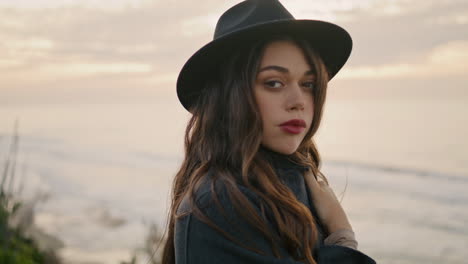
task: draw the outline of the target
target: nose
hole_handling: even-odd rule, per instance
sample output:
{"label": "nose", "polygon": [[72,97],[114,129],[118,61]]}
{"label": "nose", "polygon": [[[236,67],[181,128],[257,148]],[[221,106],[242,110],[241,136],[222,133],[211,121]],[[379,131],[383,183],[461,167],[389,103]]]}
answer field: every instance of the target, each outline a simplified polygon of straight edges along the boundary
{"label": "nose", "polygon": [[288,111],[299,110],[303,110],[305,105],[305,97],[304,93],[302,89],[299,85],[293,85],[295,86],[290,86],[290,87],[287,99],[287,109]]}

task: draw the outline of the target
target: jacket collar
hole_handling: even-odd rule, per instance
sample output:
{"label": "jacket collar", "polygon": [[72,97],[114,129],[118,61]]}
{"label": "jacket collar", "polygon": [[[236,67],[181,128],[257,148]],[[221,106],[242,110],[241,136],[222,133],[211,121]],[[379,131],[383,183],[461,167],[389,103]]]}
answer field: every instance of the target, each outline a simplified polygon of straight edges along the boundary
{"label": "jacket collar", "polygon": [[259,149],[259,151],[270,163],[275,169],[296,169],[301,171],[305,171],[309,169],[309,168],[310,167],[299,164],[294,161],[293,155],[289,155],[276,152],[265,147],[261,145]]}

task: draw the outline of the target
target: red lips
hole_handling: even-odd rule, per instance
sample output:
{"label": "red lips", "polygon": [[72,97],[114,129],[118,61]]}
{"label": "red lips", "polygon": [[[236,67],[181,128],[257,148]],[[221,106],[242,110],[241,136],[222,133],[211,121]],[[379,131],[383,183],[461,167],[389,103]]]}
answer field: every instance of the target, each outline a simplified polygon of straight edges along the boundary
{"label": "red lips", "polygon": [[279,125],[282,126],[293,126],[304,127],[305,129],[306,125],[306,124],[304,120],[300,119],[294,119],[290,120]]}
{"label": "red lips", "polygon": [[295,134],[299,134],[305,129],[306,125],[305,121],[301,119],[294,119],[290,120],[281,124],[280,126],[282,130],[288,133]]}

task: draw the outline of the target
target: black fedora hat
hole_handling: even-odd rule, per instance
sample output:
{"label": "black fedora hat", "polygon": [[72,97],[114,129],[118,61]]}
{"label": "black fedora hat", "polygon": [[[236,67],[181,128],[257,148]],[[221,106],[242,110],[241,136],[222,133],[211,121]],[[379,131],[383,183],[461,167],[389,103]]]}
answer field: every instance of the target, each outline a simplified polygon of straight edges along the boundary
{"label": "black fedora hat", "polygon": [[310,44],[319,54],[328,70],[330,79],[341,69],[349,57],[352,49],[352,39],[346,30],[334,24],[319,20],[295,19],[278,0],[246,0],[232,7],[222,14],[217,23],[213,40],[201,48],[189,58],[180,71],[177,81],[177,95],[184,108],[190,111],[190,107],[197,100],[206,78],[227,55],[231,51],[240,45],[275,34],[283,34],[292,35],[307,40]]}

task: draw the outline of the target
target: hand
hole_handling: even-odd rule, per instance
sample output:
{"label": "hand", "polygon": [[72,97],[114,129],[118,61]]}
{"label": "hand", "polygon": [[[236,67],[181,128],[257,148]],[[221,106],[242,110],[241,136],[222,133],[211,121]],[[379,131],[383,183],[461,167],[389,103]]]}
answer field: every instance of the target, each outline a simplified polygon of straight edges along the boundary
{"label": "hand", "polygon": [[330,234],[340,229],[346,229],[353,230],[346,215],[341,205],[333,191],[326,182],[316,179],[312,172],[307,172],[304,176],[307,185],[310,189],[310,191],[313,201],[321,222],[324,224],[327,229],[327,232]]}

